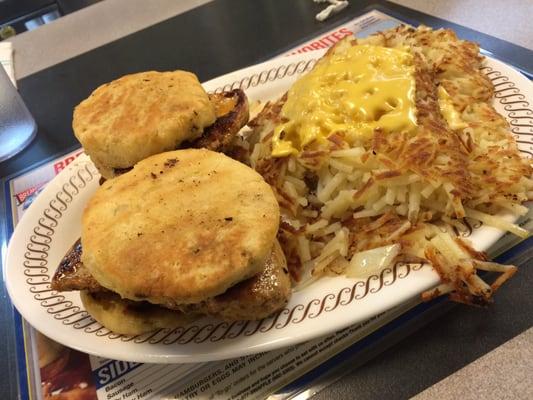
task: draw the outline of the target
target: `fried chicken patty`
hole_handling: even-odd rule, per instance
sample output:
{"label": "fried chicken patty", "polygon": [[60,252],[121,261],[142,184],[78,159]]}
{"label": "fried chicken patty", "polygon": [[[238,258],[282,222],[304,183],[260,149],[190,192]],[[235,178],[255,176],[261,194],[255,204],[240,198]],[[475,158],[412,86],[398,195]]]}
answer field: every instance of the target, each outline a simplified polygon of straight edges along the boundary
{"label": "fried chicken patty", "polygon": [[[216,316],[226,320],[252,320],[264,318],[283,307],[287,302],[290,295],[291,285],[285,258],[277,240],[274,245],[270,256],[266,261],[264,270],[259,274],[232,287],[222,294],[196,304],[177,306],[177,310],[187,314]],[[80,240],[77,240],[61,261],[51,283],[52,289],[59,291],[83,291],[87,299],[91,293],[93,301],[113,301],[113,305],[120,300],[119,296],[100,285],[81,261],[82,248]],[[129,309],[135,308],[137,314],[144,311],[149,312],[155,308],[164,308],[145,302],[135,302],[127,300],[122,300],[129,305]],[[143,309],[142,304],[147,305]]]}

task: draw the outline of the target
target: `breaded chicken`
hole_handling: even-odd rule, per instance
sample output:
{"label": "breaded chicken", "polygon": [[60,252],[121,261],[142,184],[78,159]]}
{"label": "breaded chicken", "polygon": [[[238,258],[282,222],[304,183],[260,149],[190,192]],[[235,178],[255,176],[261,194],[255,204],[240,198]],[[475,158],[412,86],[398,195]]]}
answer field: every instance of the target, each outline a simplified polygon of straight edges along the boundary
{"label": "breaded chicken", "polygon": [[[291,285],[285,258],[278,242],[276,240],[270,256],[267,260],[263,272],[228,289],[225,293],[197,304],[178,306],[176,308],[186,314],[215,316],[225,320],[252,320],[265,318],[283,307],[290,297]],[[80,290],[86,293],[84,298],[88,298],[88,293],[93,293],[92,301],[112,301],[116,303],[120,297],[99,284],[81,262],[82,247],[79,239],[65,256],[61,262],[52,280],[52,289],[60,291],[71,291]],[[124,300],[125,304],[129,304],[131,309],[138,313],[144,309],[140,305],[147,302],[135,302]],[[163,308],[152,304],[151,307]]]}

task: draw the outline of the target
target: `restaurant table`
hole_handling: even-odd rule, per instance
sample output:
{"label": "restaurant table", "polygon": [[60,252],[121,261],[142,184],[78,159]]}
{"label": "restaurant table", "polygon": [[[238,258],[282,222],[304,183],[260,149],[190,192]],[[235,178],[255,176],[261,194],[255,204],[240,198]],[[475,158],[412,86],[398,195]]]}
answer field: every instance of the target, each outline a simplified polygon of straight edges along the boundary
{"label": "restaurant table", "polygon": [[[10,160],[0,163],[0,179],[30,168],[79,146],[71,131],[72,109],[97,86],[128,73],[153,69],[162,70],[183,69],[193,71],[204,81],[231,71],[267,60],[313,37],[372,9],[377,9],[409,23],[453,28],[460,37],[478,42],[482,48],[530,76],[533,72],[533,31],[529,20],[533,10],[532,1],[397,1],[393,3],[378,1],[350,1],[349,7],[324,22],[317,22],[314,15],[325,6],[308,0],[227,0],[147,1],[108,0],[71,14],[41,28],[12,38],[15,51],[15,69],[20,93],[36,120],[39,128],[36,138],[29,147]],[[315,395],[316,399],[402,399],[414,396],[418,399],[453,398],[472,399],[533,398],[533,271],[529,239],[519,245],[519,249],[507,253],[501,261],[518,264],[520,272],[497,293],[495,304],[483,310],[442,301],[393,334],[383,333],[375,345],[356,359],[340,362],[332,360],[305,377],[319,382],[313,387],[324,388]],[[0,309],[0,390],[1,398],[17,398],[17,369],[12,306],[2,285]],[[0,227],[0,243],[6,239],[5,220]]]}

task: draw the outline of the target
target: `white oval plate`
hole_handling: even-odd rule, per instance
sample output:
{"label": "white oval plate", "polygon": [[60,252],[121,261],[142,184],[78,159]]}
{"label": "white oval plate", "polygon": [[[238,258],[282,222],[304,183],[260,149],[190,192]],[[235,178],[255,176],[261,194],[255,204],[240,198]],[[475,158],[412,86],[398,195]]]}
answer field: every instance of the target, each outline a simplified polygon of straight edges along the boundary
{"label": "white oval plate", "polygon": [[[416,296],[440,282],[437,276],[430,267],[399,264],[365,280],[356,281],[341,277],[324,278],[293,295],[287,307],[275,316],[261,321],[227,323],[209,319],[200,320],[184,328],[168,330],[132,337],[114,334],[93,320],[83,309],[78,292],[60,293],[51,290],[49,282],[60,260],[80,234],[80,220],[84,206],[98,186],[99,175],[87,156],[82,155],[48,184],[19,222],[9,244],[5,274],[5,281],[13,303],[26,320],[44,334],[65,345],[87,353],[114,359],[155,363],[201,362],[229,358],[266,351],[301,342],[359,323]],[[297,77],[312,67],[322,52],[285,57],[228,74],[205,83],[205,88],[210,91],[241,87],[252,101],[275,99],[287,90]],[[528,102],[533,100],[532,84],[519,73],[499,61],[487,59],[484,71],[494,81],[496,92],[495,106],[508,120],[522,150],[530,158],[533,154],[533,113]],[[488,249],[503,233],[492,228],[475,226],[470,237],[477,249]]]}

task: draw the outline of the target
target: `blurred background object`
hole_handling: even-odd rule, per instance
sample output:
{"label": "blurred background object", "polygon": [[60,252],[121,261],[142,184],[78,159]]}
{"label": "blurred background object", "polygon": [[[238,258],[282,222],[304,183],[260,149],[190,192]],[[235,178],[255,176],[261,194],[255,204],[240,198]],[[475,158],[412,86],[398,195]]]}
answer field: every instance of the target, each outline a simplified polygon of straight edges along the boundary
{"label": "blurred background object", "polygon": [[55,20],[65,15],[81,9],[93,4],[102,0],[0,0],[0,40],[3,40],[25,31],[29,31]]}
{"label": "blurred background object", "polygon": [[38,362],[41,378],[42,400],[97,400],[96,389],[92,376],[88,355],[66,347],[52,340],[38,332],[36,332],[37,345],[39,350],[39,357]]}
{"label": "blurred background object", "polygon": [[3,40],[15,35],[16,33],[15,29],[10,25],[5,25],[0,28],[0,40]]}
{"label": "blurred background object", "polygon": [[37,128],[35,121],[23,101],[10,78],[0,63],[0,162],[5,160],[20,152],[32,141],[35,136]]}

